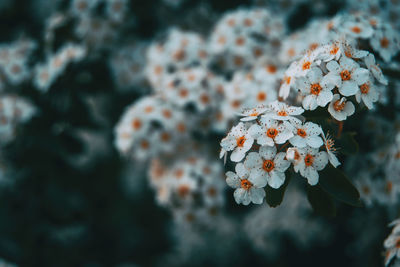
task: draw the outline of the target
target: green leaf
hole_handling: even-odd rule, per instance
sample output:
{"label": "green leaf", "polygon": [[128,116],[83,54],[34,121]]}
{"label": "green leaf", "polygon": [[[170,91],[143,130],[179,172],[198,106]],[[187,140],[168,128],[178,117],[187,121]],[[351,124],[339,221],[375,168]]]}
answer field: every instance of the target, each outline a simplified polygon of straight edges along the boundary
{"label": "green leaf", "polygon": [[358,153],[359,147],[357,142],[354,137],[357,134],[354,132],[344,132],[339,139],[336,140],[337,147],[341,148],[340,149],[340,152],[346,155],[353,155],[357,153]]}
{"label": "green leaf", "polygon": [[275,207],[279,206],[282,203],[286,189],[289,183],[290,178],[290,174],[288,172],[286,177],[285,182],[279,189],[275,189],[271,187],[268,184],[265,188],[266,196],[266,201],[269,206],[274,208]]}
{"label": "green leaf", "polygon": [[336,207],[334,202],[330,195],[323,190],[321,188],[318,184],[314,186],[312,186],[308,185],[307,190],[307,196],[310,203],[315,213],[326,216],[330,217],[334,217],[336,214]]}
{"label": "green leaf", "polygon": [[358,207],[362,207],[362,204],[360,200],[360,195],[358,191],[342,171],[329,165],[322,171],[320,173],[319,183],[324,190],[333,196],[337,199],[350,205]]}

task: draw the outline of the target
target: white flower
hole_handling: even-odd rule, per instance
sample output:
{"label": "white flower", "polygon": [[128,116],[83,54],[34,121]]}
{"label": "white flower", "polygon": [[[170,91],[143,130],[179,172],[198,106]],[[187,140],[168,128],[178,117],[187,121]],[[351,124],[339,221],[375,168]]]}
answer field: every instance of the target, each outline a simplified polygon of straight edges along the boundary
{"label": "white flower", "polygon": [[294,169],[296,173],[299,171],[300,162],[304,161],[302,156],[299,152],[298,148],[294,147],[289,147],[286,152],[286,156],[287,160],[291,162],[293,165]]}
{"label": "white flower", "polygon": [[298,62],[293,62],[285,72],[284,77],[283,77],[281,86],[279,90],[279,96],[285,99],[289,96],[290,92],[290,89],[292,85],[295,81],[294,75],[295,73],[294,69],[295,69],[297,65],[295,64]]}
{"label": "white flower", "polygon": [[250,170],[250,174],[252,181],[256,182],[259,186],[264,186],[268,185],[276,189],[282,186],[285,180],[285,175],[284,173],[290,165],[289,161],[285,160],[285,153],[281,152],[277,153],[277,150],[275,146],[271,147],[266,146],[262,146],[259,151],[259,153],[255,152],[249,153],[244,162],[245,166]]}
{"label": "white flower", "polygon": [[235,162],[241,161],[244,157],[246,152],[251,148],[254,141],[253,137],[248,133],[246,127],[241,121],[237,126],[233,127],[226,137],[221,141],[221,147],[226,151],[233,151],[231,154],[230,159]]}
{"label": "white flower", "polygon": [[373,30],[370,24],[364,21],[354,22],[356,21],[348,21],[344,23],[343,28],[344,26],[344,31],[351,36],[357,38],[363,38],[363,39],[371,37],[373,33]]}
{"label": "white flower", "polygon": [[335,168],[341,164],[338,160],[335,154],[336,153],[336,149],[334,146],[334,140],[329,136],[329,132],[325,137],[325,134],[321,131],[323,139],[324,144],[327,152],[329,161],[331,164],[331,165],[335,167]]}
{"label": "white flower", "polygon": [[292,145],[297,147],[300,148],[306,147],[307,145],[314,148],[318,148],[323,145],[323,142],[320,136],[319,136],[322,132],[321,127],[316,124],[311,122],[307,122],[303,124],[299,121],[293,121],[292,124],[294,126],[294,130],[293,131],[294,135],[293,137],[289,139],[289,141]]}
{"label": "white flower", "polygon": [[249,178],[249,171],[244,167],[243,163],[238,163],[235,168],[236,173],[230,171],[226,173],[227,178],[226,179],[227,184],[231,187],[236,189],[234,195],[235,200],[238,204],[242,204],[247,205],[251,202],[255,204],[261,204],[265,196],[265,192],[261,185],[256,182],[253,178]]}
{"label": "white flower", "polygon": [[329,81],[329,77],[323,75],[321,69],[317,67],[313,67],[306,75],[305,77],[300,77],[296,79],[296,86],[305,96],[302,102],[304,109],[309,110],[315,110],[318,106],[325,107],[332,99],[333,95],[331,91],[335,85]]}
{"label": "white flower", "polygon": [[382,84],[387,85],[388,83],[387,79],[384,77],[382,72],[380,68],[375,63],[375,58],[373,54],[371,52],[369,55],[364,58],[364,62],[369,70],[376,79]]}
{"label": "white flower", "polygon": [[388,236],[384,242],[384,246],[386,250],[385,261],[385,266],[389,266],[393,258],[400,258],[400,237],[399,220],[395,220],[390,224],[388,225],[391,226],[396,225],[389,236]]}
{"label": "white flower", "polygon": [[400,48],[399,44],[400,38],[399,34],[392,28],[390,24],[384,23],[382,29],[378,29],[374,32],[374,36],[370,39],[370,43],[373,49],[378,52],[385,62],[389,62],[392,58],[394,56],[398,53]]}
{"label": "white flower", "polygon": [[355,112],[355,108],[352,102],[351,101],[347,101],[345,97],[342,97],[340,100],[340,96],[339,94],[335,94],[331,102],[328,107],[328,110],[332,117],[339,121],[343,121],[344,120],[349,116],[350,116]]}
{"label": "white flower", "polygon": [[293,136],[292,129],[293,127],[286,121],[281,123],[277,120],[271,119],[264,117],[260,118],[260,125],[255,124],[250,127],[248,131],[251,136],[257,140],[258,145],[263,145],[274,146],[276,142],[276,144],[282,144],[286,142],[286,141]]}
{"label": "white flower", "polygon": [[298,150],[303,159],[299,164],[299,169],[300,173],[303,177],[307,178],[309,185],[315,185],[318,183],[319,177],[318,171],[324,169],[328,162],[328,154],[324,151],[319,152],[317,148],[306,147]]}
{"label": "white flower", "polygon": [[303,113],[304,109],[300,107],[290,106],[289,106],[285,103],[277,101],[275,101],[271,103],[270,102],[270,106],[271,110],[261,117],[269,117],[273,119],[280,120],[288,120],[294,118],[293,116],[299,115]]}
{"label": "white flower", "polygon": [[369,70],[360,67],[358,63],[351,59],[346,57],[341,57],[340,62],[340,66],[336,61],[332,61],[328,62],[326,66],[329,71],[327,75],[328,81],[332,83],[338,87],[339,91],[342,95],[347,96],[355,95],[359,88],[358,86],[365,83],[368,79]]}
{"label": "white flower", "polygon": [[379,100],[379,93],[376,89],[376,87],[370,74],[368,81],[361,85],[360,84],[360,89],[357,93],[356,96],[356,100],[359,104],[360,103],[362,99],[364,103],[368,109],[372,109],[373,107],[373,103]]}
{"label": "white flower", "polygon": [[256,119],[262,114],[266,111],[267,111],[267,107],[265,107],[264,105],[260,105],[256,107],[251,109],[246,109],[242,111],[243,112],[239,114],[246,117],[241,118],[241,121],[251,121]]}

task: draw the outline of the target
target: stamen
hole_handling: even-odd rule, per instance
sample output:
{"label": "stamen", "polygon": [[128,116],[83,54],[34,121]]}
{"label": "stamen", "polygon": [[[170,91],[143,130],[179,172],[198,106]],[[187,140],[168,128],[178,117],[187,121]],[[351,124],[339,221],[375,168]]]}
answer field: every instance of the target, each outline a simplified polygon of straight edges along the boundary
{"label": "stamen", "polygon": [[314,161],[314,157],[310,154],[307,154],[304,159],[305,164],[307,167],[312,165]]}
{"label": "stamen", "polygon": [[244,190],[248,190],[252,187],[252,183],[248,180],[247,179],[243,179],[242,181],[241,179],[241,188],[246,189]]}
{"label": "stamen", "polygon": [[269,172],[273,170],[274,168],[274,162],[271,160],[265,160],[262,167],[265,170],[263,171]]}
{"label": "stamen", "polygon": [[245,136],[242,136],[236,139],[237,143],[238,148],[239,147],[243,147],[244,144],[246,140]]}

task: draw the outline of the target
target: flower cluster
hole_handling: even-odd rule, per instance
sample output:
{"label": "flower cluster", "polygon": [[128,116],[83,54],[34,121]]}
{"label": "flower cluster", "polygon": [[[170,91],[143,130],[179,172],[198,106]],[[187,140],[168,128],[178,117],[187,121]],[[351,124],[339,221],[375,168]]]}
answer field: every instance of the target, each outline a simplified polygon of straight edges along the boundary
{"label": "flower cluster", "polygon": [[210,37],[209,48],[210,53],[221,69],[228,71],[241,69],[251,67],[254,61],[263,56],[272,55],[278,50],[281,38],[286,30],[282,18],[275,16],[266,10],[262,9],[247,10],[239,9],[238,11],[229,13],[222,17],[213,30]]}
{"label": "flower cluster", "polygon": [[268,186],[278,190],[285,182],[285,173],[292,164],[294,171],[305,177],[310,185],[317,185],[319,177],[318,171],[324,170],[329,160],[335,168],[339,163],[324,135],[320,126],[311,122],[303,122],[297,117],[304,112],[303,108],[288,105],[282,102],[275,101],[267,106],[261,106],[247,110],[241,114],[243,117],[240,123],[231,129],[227,136],[221,142],[221,158],[230,152],[230,160],[236,163],[235,172],[227,172],[227,184],[236,189],[234,195],[236,202],[246,205],[250,203],[261,204],[265,195],[264,187]]}
{"label": "flower cluster", "polygon": [[307,110],[314,110],[318,107],[324,107],[328,106],[328,110],[332,117],[339,121],[345,120],[355,112],[355,106],[350,99],[353,95],[358,103],[363,102],[368,109],[373,109],[373,103],[379,100],[380,84],[387,85],[387,81],[384,77],[381,70],[375,63],[374,55],[366,51],[355,49],[352,45],[341,42],[321,46],[307,53],[301,59],[292,63],[285,74],[285,80],[280,89],[280,96],[288,97],[291,88],[299,91],[303,108]]}
{"label": "flower cluster", "polygon": [[172,153],[176,147],[186,135],[188,127],[184,114],[180,111],[174,108],[168,103],[156,96],[143,98],[138,102],[127,108],[123,116],[115,129],[116,138],[115,143],[116,147],[122,152],[126,154],[130,154],[135,158],[141,160],[146,160],[161,153]]}
{"label": "flower cluster", "polygon": [[150,167],[149,174],[150,181],[152,186],[156,192],[156,197],[159,204],[169,208],[173,213],[177,221],[184,226],[208,225],[220,214],[220,210],[224,204],[224,199],[223,194],[225,187],[223,179],[223,173],[222,166],[217,162],[208,160],[204,156],[194,155],[181,160],[177,160],[168,166],[159,159],[153,159]]}

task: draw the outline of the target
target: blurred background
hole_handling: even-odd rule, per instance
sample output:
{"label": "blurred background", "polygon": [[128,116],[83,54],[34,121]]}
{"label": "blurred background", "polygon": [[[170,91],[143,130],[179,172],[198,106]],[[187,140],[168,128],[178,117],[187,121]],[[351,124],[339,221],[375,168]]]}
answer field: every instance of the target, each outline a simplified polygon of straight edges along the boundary
{"label": "blurred background", "polygon": [[[170,57],[185,60],[185,66],[203,66],[201,49],[194,59],[187,53],[211,39],[216,26],[227,14],[257,8],[266,9],[273,18],[269,23],[281,25],[271,28],[277,36],[269,36],[267,51],[283,45],[284,39],[319,18],[329,18],[358,4],[347,1],[297,1],[149,0],[75,0],[0,0],[1,130],[0,177],[0,256],[5,266],[219,266],[383,266],[383,241],[390,231],[387,225],[398,213],[380,204],[370,207],[356,208],[338,202],[336,218],[315,214],[307,200],[306,186],[300,178],[292,177],[282,204],[274,209],[265,204],[245,206],[235,204],[232,190],[224,183],[224,173],[233,167],[218,159],[219,143],[229,130],[233,120],[209,126],[212,114],[206,102],[215,95],[201,96],[190,104],[175,102],[177,95],[167,96],[167,100],[155,98],[161,88],[183,84],[180,62],[169,64]],[[196,69],[193,73],[202,77],[197,85],[218,88],[235,78],[238,66],[257,65],[247,57],[230,59],[230,52],[222,55],[206,50],[208,71]],[[155,182],[166,173],[191,177],[199,175],[201,191],[194,193],[189,212],[178,199],[174,199],[167,185]],[[178,127],[178,132],[162,132],[160,141],[175,138],[179,146],[160,146],[150,153],[146,150],[157,141],[145,131],[150,141],[133,141],[139,148],[123,140],[125,117],[133,127]],[[153,117],[138,109],[147,105],[161,112]],[[357,137],[359,146],[372,149],[368,138]],[[287,68],[291,59],[278,59],[280,73]],[[158,65],[164,67],[158,71],[172,74],[161,83],[157,74]],[[186,54],[171,51],[183,43],[188,42]],[[187,195],[188,188],[180,186],[176,188],[178,197]],[[208,188],[210,176],[220,178]],[[179,129],[195,129],[189,133],[181,134]],[[133,122],[135,114],[145,120]],[[390,117],[386,117],[388,128],[392,127]],[[364,124],[365,112],[358,117]],[[175,121],[169,123],[170,110]],[[211,105],[223,105],[223,99]],[[267,61],[277,62],[272,55]],[[281,76],[272,81],[280,83]],[[149,67],[157,73],[149,74]],[[394,133],[382,131],[382,135]]]}

